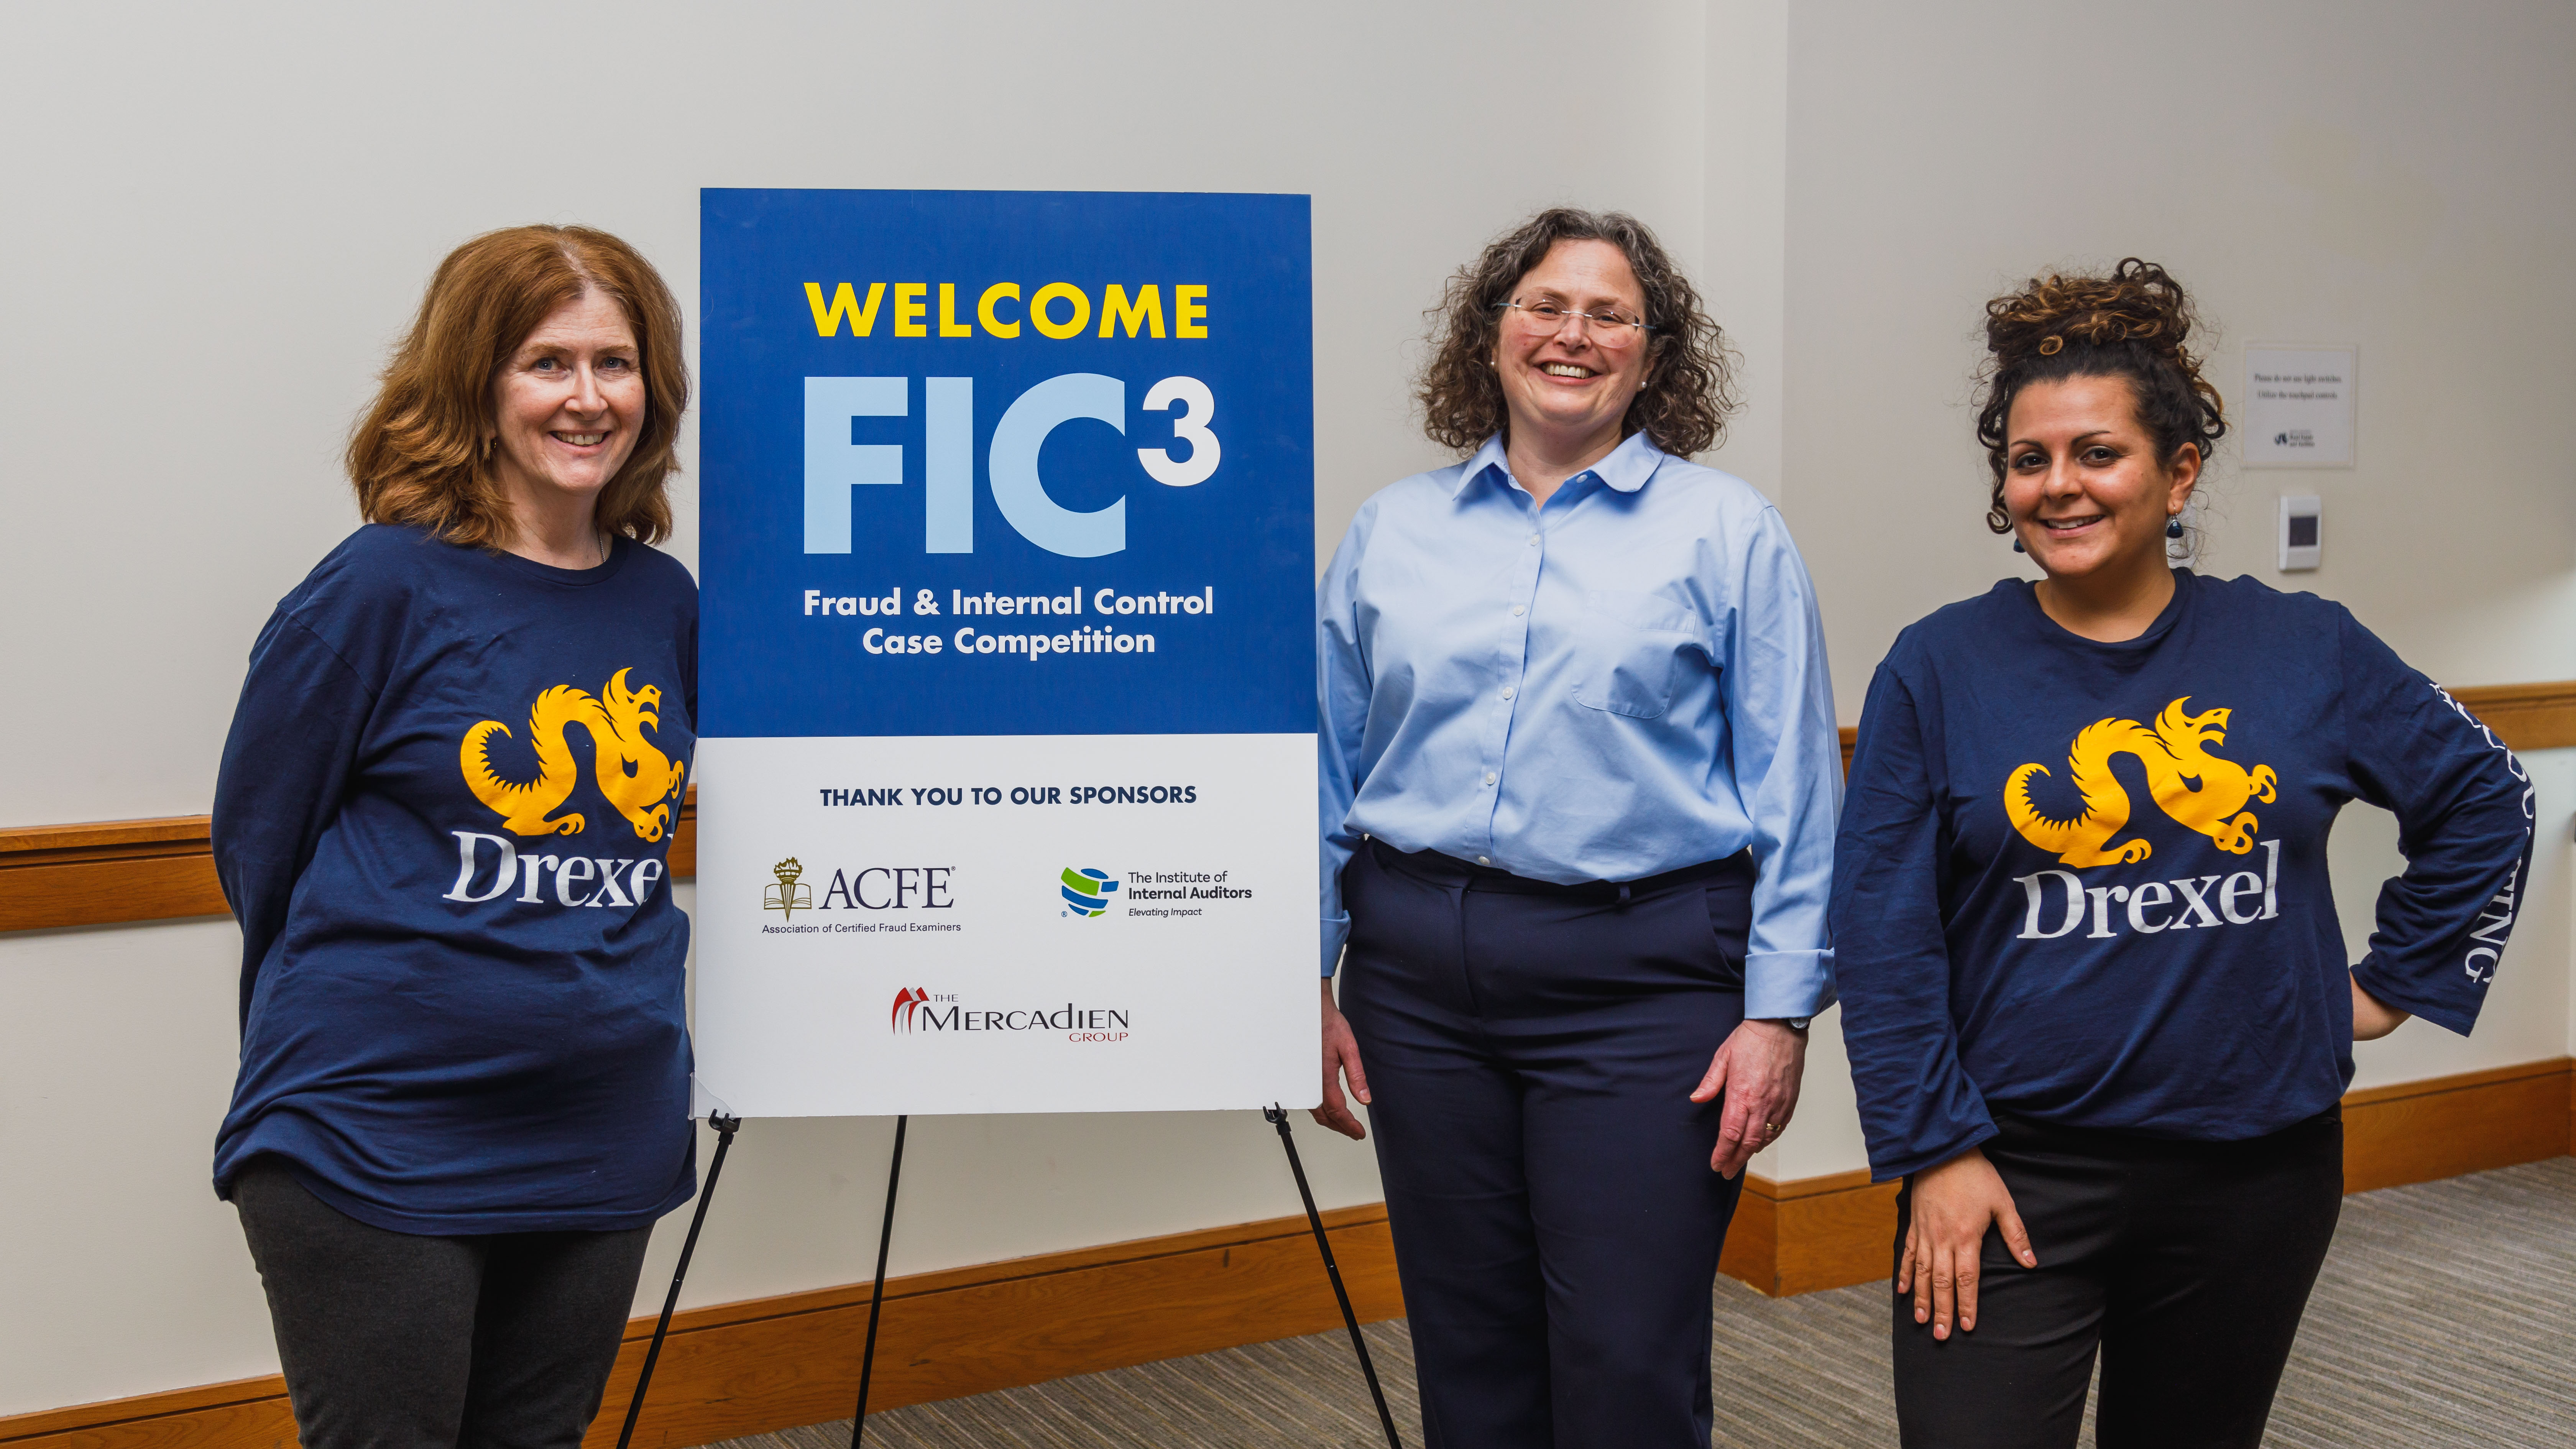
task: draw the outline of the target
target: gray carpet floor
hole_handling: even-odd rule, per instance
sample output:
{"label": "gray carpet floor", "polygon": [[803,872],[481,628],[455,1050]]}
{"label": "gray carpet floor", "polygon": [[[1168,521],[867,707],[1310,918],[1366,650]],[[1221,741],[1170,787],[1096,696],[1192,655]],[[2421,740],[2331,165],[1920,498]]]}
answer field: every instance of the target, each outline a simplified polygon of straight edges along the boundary
{"label": "gray carpet floor", "polygon": [[[2279,1395],[2266,1444],[2284,1449],[2576,1449],[2576,1158],[2351,1196]],[[871,1415],[865,1442],[891,1449],[1369,1449],[1384,1442],[1345,1334],[1336,1333],[1269,1343]],[[1803,1449],[1895,1447],[1884,1299],[1873,1285],[1771,1300],[1723,1277],[1716,1286],[1716,1445]],[[1401,1321],[1370,1326],[1367,1336],[1408,1447],[1422,1445],[1408,1337]],[[720,1449],[846,1449],[847,1421],[734,1440]]]}

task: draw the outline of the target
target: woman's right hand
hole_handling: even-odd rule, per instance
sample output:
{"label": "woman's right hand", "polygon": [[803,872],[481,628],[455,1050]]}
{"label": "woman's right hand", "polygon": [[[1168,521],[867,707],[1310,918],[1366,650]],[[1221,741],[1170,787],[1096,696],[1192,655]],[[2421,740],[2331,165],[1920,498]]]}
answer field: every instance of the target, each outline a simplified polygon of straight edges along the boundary
{"label": "woman's right hand", "polygon": [[2036,1267],[2036,1258],[2007,1186],[1980,1149],[1972,1149],[1912,1176],[1909,1222],[1896,1284],[1897,1294],[1913,1293],[1915,1322],[1931,1322],[1935,1339],[1948,1339],[1954,1317],[1960,1332],[1974,1329],[1983,1239],[1990,1223],[1998,1227],[2009,1250],[2024,1267]]}
{"label": "woman's right hand", "polygon": [[1336,1004],[1333,979],[1326,977],[1321,981],[1322,1042],[1322,1103],[1312,1111],[1313,1120],[1319,1125],[1356,1140],[1366,1138],[1366,1129],[1346,1102],[1341,1080],[1347,1074],[1350,1095],[1364,1105],[1371,1101],[1355,1036]]}

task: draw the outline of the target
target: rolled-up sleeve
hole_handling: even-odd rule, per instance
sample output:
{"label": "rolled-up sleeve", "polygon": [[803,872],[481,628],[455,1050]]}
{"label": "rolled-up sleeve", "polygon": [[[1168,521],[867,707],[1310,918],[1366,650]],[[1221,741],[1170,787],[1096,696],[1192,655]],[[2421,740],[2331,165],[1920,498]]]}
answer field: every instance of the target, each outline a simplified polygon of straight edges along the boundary
{"label": "rolled-up sleeve", "polygon": [[1841,795],[1841,758],[1822,626],[1811,580],[1777,510],[1765,508],[1741,545],[1732,569],[1736,614],[1720,678],[1731,743],[1729,759],[1738,796],[1754,831],[1749,847],[1758,870],[1745,968],[1747,1018],[1811,1017],[1836,999],[1828,907],[1834,871],[1834,840]]}
{"label": "rolled-up sleeve", "polygon": [[1371,512],[1365,508],[1351,526],[1319,585],[1317,637],[1321,975],[1332,977],[1349,933],[1349,918],[1342,896],[1341,875],[1361,837],[1348,823],[1358,787],[1358,766],[1369,708],[1370,682],[1358,619],[1357,574]]}

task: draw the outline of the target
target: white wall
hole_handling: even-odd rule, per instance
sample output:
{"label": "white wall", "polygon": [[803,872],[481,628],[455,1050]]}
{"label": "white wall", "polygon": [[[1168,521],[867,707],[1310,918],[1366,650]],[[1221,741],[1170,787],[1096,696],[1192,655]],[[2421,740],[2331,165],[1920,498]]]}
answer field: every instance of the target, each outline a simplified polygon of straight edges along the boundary
{"label": "white wall", "polygon": [[[13,707],[0,711],[0,825],[202,812],[249,641],[272,604],[355,520],[334,460],[346,427],[437,257],[475,231],[530,220],[587,221],[637,241],[694,302],[699,185],[1287,190],[1315,195],[1319,551],[1369,491],[1439,457],[1414,431],[1405,385],[1439,280],[1494,232],[1551,201],[1633,209],[1688,258],[1745,355],[1749,409],[1716,459],[1782,498],[1823,590],[1846,720],[1896,628],[2011,566],[1980,525],[1982,474],[1965,411],[1977,303],[2032,267],[2143,252],[2172,263],[2241,340],[2357,340],[2364,348],[2363,468],[2328,476],[2330,567],[2312,577],[2439,679],[2469,683],[2576,677],[2576,501],[2540,427],[2571,342],[2568,253],[2570,16],[2556,5],[2376,8],[2190,5],[2148,25],[2113,7],[1694,0],[1561,7],[1308,5],[1284,12],[1124,0],[1094,7],[629,6],[605,18],[504,6],[10,9],[0,23],[0,182],[14,225],[0,231],[0,647]],[[0,1413],[245,1376],[275,1365],[255,1277],[204,1172],[232,1073],[235,933],[223,922],[0,936],[0,1162]],[[914,1132],[894,1268],[913,1271],[1294,1212],[1294,1191],[1255,1116],[924,1118]],[[755,1122],[740,1139],[688,1296],[710,1303],[864,1278],[875,1232],[887,1123]],[[2570,1040],[2567,813],[2576,764],[2564,751],[2540,769],[2551,889],[2525,920],[2486,1028],[2462,1046],[2419,1024],[2364,1052],[2365,1082],[2557,1054]],[[1795,1178],[1859,1165],[1848,1080],[1827,1018],[1799,1125],[1757,1170]],[[2273,477],[2222,469],[2216,567],[2261,575]],[[1369,1153],[1308,1127],[1299,1137],[1328,1204],[1376,1196]],[[2337,857],[2347,910],[2366,902],[2382,840]],[[677,556],[695,561],[694,490],[683,479]],[[684,1220],[672,1221],[645,1276],[650,1305]],[[1586,59],[1606,35],[1617,85]]]}
{"label": "white wall", "polygon": [[[1556,7],[1308,5],[1282,10],[1125,0],[1101,6],[625,5],[612,13],[509,6],[10,7],[0,28],[0,195],[0,454],[10,526],[0,533],[0,617],[12,708],[0,711],[0,826],[203,812],[249,643],[272,605],[355,521],[336,451],[438,257],[476,231],[533,220],[586,221],[634,240],[694,308],[699,186],[1279,190],[1315,196],[1318,548],[1328,551],[1367,492],[1439,459],[1411,423],[1406,385],[1426,304],[1485,239],[1544,203],[1626,206],[1651,219],[1686,256],[1700,246],[1701,13],[1683,0],[1590,6],[1586,25],[1653,43],[1621,48],[1618,86],[1603,88]],[[0,1242],[1,1413],[235,1377],[275,1365],[254,1275],[204,1172],[231,1078],[235,936],[220,922],[0,937],[0,1064],[19,1110],[0,1117]],[[1258,1116],[930,1118],[916,1124],[894,1262],[904,1272],[1296,1212],[1295,1191]],[[754,1123],[737,1148],[689,1294],[703,1303],[865,1278],[871,1260],[887,1123]],[[1300,1140],[1328,1205],[1378,1196],[1369,1152],[1307,1127]],[[682,480],[676,556],[695,563],[695,490]]]}
{"label": "white wall", "polygon": [[[2404,657],[2446,684],[2468,685],[2576,678],[2576,466],[2548,424],[2576,367],[2576,278],[2562,262],[2576,238],[2576,103],[2564,81],[2576,58],[2576,11],[2553,0],[2498,0],[2433,8],[2349,0],[2165,0],[2157,5],[1981,0],[1969,25],[1958,8],[1873,0],[1807,0],[1791,26],[1787,284],[1790,514],[1826,598],[1839,701],[1853,719],[1874,664],[1903,623],[2026,566],[1982,525],[1987,476],[1969,405],[1984,301],[2039,271],[2144,256],[2172,267],[2215,325],[2211,377],[2235,400],[2247,342],[2351,342],[2362,348],[2358,467],[2348,471],[2242,469],[2231,437],[2216,463],[2206,569],[2341,598]],[[2327,498],[2326,566],[2288,577],[2274,570],[2274,499],[2285,490]]]}
{"label": "white wall", "polygon": [[[2049,267],[2106,265],[2132,253],[2167,264],[2215,322],[2211,376],[2236,402],[2247,342],[2357,343],[2361,349],[2358,467],[2348,471],[2244,470],[2231,438],[2213,470],[2204,570],[2341,599],[2415,667],[2456,686],[2576,678],[2576,468],[2551,427],[2576,356],[2576,152],[2562,143],[2576,124],[2576,11],[2553,0],[2499,0],[2439,7],[2329,0],[2276,3],[1995,0],[1932,7],[1895,0],[1803,0],[1788,26],[1784,508],[1820,587],[1843,720],[1856,722],[1871,672],[1904,624],[2028,567],[1982,525],[1988,479],[1970,405],[1984,300]],[[2569,817],[2576,804],[2576,751],[2529,760],[2541,784],[2536,891],[2474,1039],[2415,1023],[2357,1053],[2363,1086],[2556,1056],[2570,1049]],[[1764,1169],[1792,1178],[1863,1165],[1838,1038],[1820,1029],[1802,1119]],[[2356,804],[2333,838],[2336,895],[2357,952],[2379,880],[2402,868],[2386,813]],[[2326,566],[2298,576],[2274,569],[2274,497],[2312,490],[2327,499]]]}

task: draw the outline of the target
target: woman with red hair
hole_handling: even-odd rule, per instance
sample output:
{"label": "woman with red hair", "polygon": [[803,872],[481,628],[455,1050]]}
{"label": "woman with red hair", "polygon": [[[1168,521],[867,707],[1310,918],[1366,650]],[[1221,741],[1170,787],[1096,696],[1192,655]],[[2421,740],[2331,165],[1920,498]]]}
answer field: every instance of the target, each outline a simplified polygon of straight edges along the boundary
{"label": "woman with red hair", "polygon": [[526,226],[475,238],[443,262],[346,455],[365,522],[284,598],[259,637],[223,758],[212,825],[219,875],[244,934],[241,1071],[216,1147],[215,1190],[236,1204],[265,1289],[303,1446],[578,1445],[613,1365],[653,1221],[694,1194],[683,983],[688,921],[660,886],[694,737],[696,593],[688,572],[652,547],[671,527],[664,487],[687,394],[677,305],[652,267],[619,239],[581,227]]}

